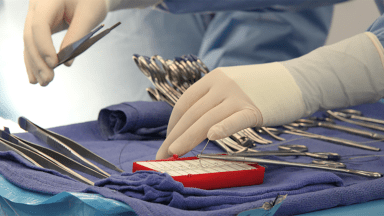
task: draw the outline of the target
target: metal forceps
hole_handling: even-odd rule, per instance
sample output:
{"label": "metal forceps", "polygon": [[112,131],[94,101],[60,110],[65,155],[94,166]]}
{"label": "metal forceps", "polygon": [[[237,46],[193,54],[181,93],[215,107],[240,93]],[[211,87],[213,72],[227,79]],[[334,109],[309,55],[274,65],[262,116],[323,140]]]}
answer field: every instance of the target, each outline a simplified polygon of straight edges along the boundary
{"label": "metal forceps", "polygon": [[99,40],[105,36],[112,30],[122,23],[118,21],[118,23],[98,34],[93,37],[92,36],[98,31],[105,26],[101,25],[79,40],[75,42],[70,44],[64,48],[57,54],[59,62],[58,63],[54,68],[55,68],[64,63],[71,60],[81,54],[89,48],[95,43]]}
{"label": "metal forceps", "polygon": [[77,173],[72,170],[73,169],[80,171],[101,179],[110,177],[85,166],[70,158],[69,158],[62,154],[55,151],[33,143],[29,142],[9,133],[9,131],[4,131],[0,130],[0,143],[3,145],[10,146],[18,151],[14,151],[29,161],[36,166],[42,167],[54,170],[78,180],[87,184],[94,185],[94,183],[88,179]]}
{"label": "metal forceps", "polygon": [[36,125],[24,117],[20,117],[18,121],[21,128],[31,133],[46,143],[59,151],[64,155],[74,160],[87,167],[105,175],[110,176],[109,174],[88,160],[89,159],[94,161],[104,166],[119,172],[125,172],[116,166],[77,143],[70,139],[50,131],[42,128]]}
{"label": "metal forceps", "polygon": [[340,125],[336,125],[335,123],[328,121],[320,121],[308,119],[298,119],[300,120],[296,120],[293,124],[297,123],[299,126],[308,127],[316,127],[316,126],[330,129],[334,129],[349,133],[366,137],[376,139],[384,139],[384,135],[364,130],[349,127]]}
{"label": "metal forceps", "polygon": [[360,170],[354,170],[342,168],[346,166],[343,163],[331,161],[315,161],[311,164],[307,163],[301,163],[281,161],[265,159],[239,156],[216,155],[209,155],[201,154],[196,157],[203,159],[203,158],[212,159],[243,162],[248,162],[264,164],[270,164],[286,166],[302,167],[309,168],[319,169],[333,171],[341,172],[359,175],[369,177],[378,178],[382,177],[382,174],[377,172],[364,171]]}
{"label": "metal forceps", "polygon": [[244,156],[248,157],[267,156],[306,156],[319,159],[326,160],[338,160],[342,157],[340,155],[336,153],[326,152],[308,152],[308,150],[307,146],[303,145],[281,145],[279,146],[278,147],[279,151],[263,151],[255,153],[246,152],[229,154],[232,156]]}

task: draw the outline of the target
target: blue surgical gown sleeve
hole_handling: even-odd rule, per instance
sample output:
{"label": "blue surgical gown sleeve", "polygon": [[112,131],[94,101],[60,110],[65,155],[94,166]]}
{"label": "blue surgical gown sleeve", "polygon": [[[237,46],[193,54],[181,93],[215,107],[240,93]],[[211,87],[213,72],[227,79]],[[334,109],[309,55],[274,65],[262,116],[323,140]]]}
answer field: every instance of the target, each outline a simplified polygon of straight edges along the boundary
{"label": "blue surgical gown sleeve", "polygon": [[347,1],[349,0],[224,0],[226,1],[220,0],[165,0],[156,8],[173,13],[186,13],[209,12],[228,11],[243,10],[250,11],[248,10],[269,11],[287,11],[285,10],[294,11],[298,11],[304,9],[309,9],[317,7],[329,5]]}
{"label": "blue surgical gown sleeve", "polygon": [[222,66],[229,66],[253,64],[287,60],[301,56],[325,44],[332,18],[333,10],[333,6],[326,6],[313,9],[303,10],[299,12],[271,12],[247,11],[217,12],[209,24],[203,38],[202,44],[199,51],[199,56],[207,66],[211,69]]}
{"label": "blue surgical gown sleeve", "polygon": [[366,30],[370,32],[371,32],[376,35],[379,40],[383,46],[384,47],[384,9],[384,0],[376,0],[376,3],[378,7],[381,14],[381,16]]}

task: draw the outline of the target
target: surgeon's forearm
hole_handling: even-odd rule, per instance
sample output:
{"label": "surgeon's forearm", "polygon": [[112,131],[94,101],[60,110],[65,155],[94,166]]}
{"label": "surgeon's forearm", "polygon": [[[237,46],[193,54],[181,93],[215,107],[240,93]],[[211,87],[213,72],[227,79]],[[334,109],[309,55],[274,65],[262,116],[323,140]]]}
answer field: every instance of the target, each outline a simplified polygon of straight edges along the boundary
{"label": "surgeon's forearm", "polygon": [[162,2],[162,0],[105,0],[106,2],[108,11],[114,11],[122,9],[137,8],[143,8],[151,6],[154,6]]}
{"label": "surgeon's forearm", "polygon": [[301,90],[306,109],[305,115],[309,115],[318,110],[330,109],[346,107],[366,103],[375,102],[384,96],[384,86],[383,47],[377,37],[369,31],[329,46],[322,47],[306,55],[299,58],[287,61],[282,63],[288,70]]}
{"label": "surgeon's forearm", "polygon": [[158,8],[172,13],[188,13],[211,12],[223,11],[244,10],[246,11],[251,10],[261,10],[284,11],[292,11],[306,9],[334,4],[347,1],[347,0],[284,0],[219,0],[164,0],[163,3],[158,6]]}

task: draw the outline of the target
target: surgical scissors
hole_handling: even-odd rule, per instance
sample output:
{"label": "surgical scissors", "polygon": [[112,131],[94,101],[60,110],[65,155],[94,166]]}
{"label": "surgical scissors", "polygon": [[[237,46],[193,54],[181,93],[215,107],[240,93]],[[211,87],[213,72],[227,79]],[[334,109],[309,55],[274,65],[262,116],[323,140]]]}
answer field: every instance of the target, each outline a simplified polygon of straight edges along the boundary
{"label": "surgical scissors", "polygon": [[237,156],[219,155],[210,155],[200,154],[196,157],[203,159],[205,158],[210,159],[227,160],[229,161],[248,162],[264,164],[270,164],[288,166],[301,167],[318,169],[334,171],[347,173],[359,175],[369,177],[378,178],[382,177],[382,174],[377,172],[364,171],[360,170],[353,170],[339,167],[344,164],[337,162],[333,162],[329,161],[325,162],[321,162],[317,161],[312,164],[282,161],[271,160],[267,159],[255,158]]}
{"label": "surgical scissors", "polygon": [[296,122],[298,126],[309,127],[316,127],[316,126],[330,129],[334,129],[349,133],[366,137],[380,140],[384,139],[384,135],[364,130],[349,127],[340,125],[337,125],[329,120],[325,119],[327,121],[321,121],[309,119],[300,119],[295,121],[295,123],[290,124],[294,126]]}
{"label": "surgical scissors", "polygon": [[155,89],[148,87],[150,88],[146,88],[146,90],[148,94],[153,101],[164,101],[168,103],[169,105],[173,107],[175,104],[171,101],[165,96],[155,88]]}

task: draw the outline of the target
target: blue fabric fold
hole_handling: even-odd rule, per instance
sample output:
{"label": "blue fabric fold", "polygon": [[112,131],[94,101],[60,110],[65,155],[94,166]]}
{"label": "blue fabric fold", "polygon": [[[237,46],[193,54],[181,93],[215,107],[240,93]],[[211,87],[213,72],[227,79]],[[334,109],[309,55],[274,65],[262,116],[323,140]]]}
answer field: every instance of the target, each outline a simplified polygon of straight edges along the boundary
{"label": "blue fabric fold", "polygon": [[107,107],[100,111],[98,119],[99,128],[102,136],[105,140],[147,140],[159,138],[164,138],[166,134],[166,131],[169,118],[173,108],[165,102],[152,102],[138,101],[136,102],[127,102]]}
{"label": "blue fabric fold", "polygon": [[[108,198],[114,199],[125,203],[132,207],[138,215],[232,215],[262,206],[264,202],[271,201],[279,194],[289,194],[275,215],[295,215],[339,206],[356,204],[378,199],[384,199],[384,178],[375,179],[344,173],[333,172],[297,167],[287,167],[272,165],[267,166],[263,184],[251,186],[213,190],[204,190],[192,188],[184,188],[179,182],[175,182],[169,175],[147,171],[143,171],[131,174],[133,161],[153,160],[163,140],[122,140],[106,141],[102,139],[98,127],[98,122],[93,121],[50,129],[76,141],[126,171],[121,174],[107,168],[101,167],[113,176],[100,180],[91,176],[83,175],[95,182],[95,186],[91,186],[81,183],[50,170],[38,168],[31,165],[27,165],[24,159],[12,153],[0,153],[0,172],[7,180],[20,187],[33,191],[52,194],[57,194],[65,191],[70,192],[96,193]],[[384,156],[378,157],[349,159],[364,155],[383,155],[383,152],[372,152],[365,150],[338,145],[318,140],[303,138],[288,134],[284,134],[285,144],[305,144],[311,152],[336,152],[343,157],[342,161],[351,169],[373,171],[384,173]],[[378,147],[382,146],[382,142],[337,131],[323,128],[311,128],[307,131],[315,133],[363,142],[369,141],[368,145]],[[368,117],[384,119],[384,104],[378,103],[355,107]],[[310,163],[313,159],[305,157],[278,157],[279,160],[294,162]],[[46,146],[30,133],[16,134],[23,139]],[[256,150],[277,150],[277,146],[283,142],[275,142],[274,144],[257,146]],[[221,152],[220,148],[210,143],[204,152],[209,153]],[[194,149],[199,152],[203,149],[205,141]],[[191,157],[194,152],[186,154]],[[338,122],[343,125],[347,124]]]}
{"label": "blue fabric fold", "polygon": [[[188,210],[215,209],[220,209],[222,205],[232,205],[255,201],[261,198],[273,197],[273,195],[264,196],[269,192],[274,191],[283,191],[288,194],[296,194],[297,192],[289,191],[305,188],[308,190],[321,189],[343,185],[342,179],[334,175],[321,172],[304,174],[301,179],[286,177],[286,183],[275,187],[257,191],[247,192],[204,190],[193,188],[186,188],[179,182],[174,181],[170,175],[164,173],[160,173],[149,171],[139,171],[135,173],[124,173],[120,175],[116,175],[112,176],[107,179],[96,182],[95,186],[104,187],[118,191],[130,197],[155,203],[160,203],[175,208]],[[216,206],[220,203],[220,207]]]}

